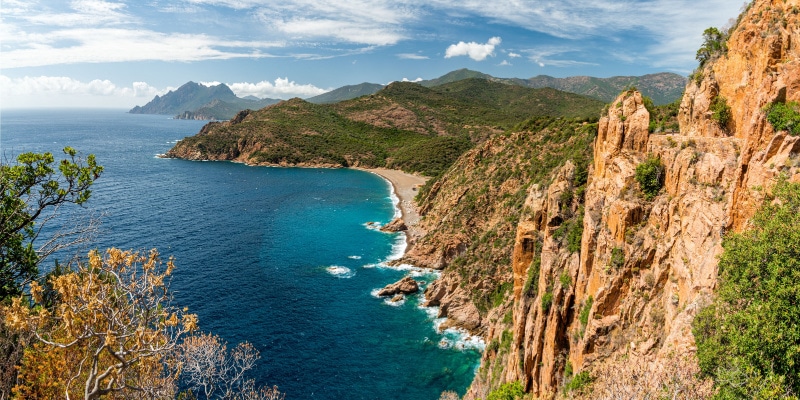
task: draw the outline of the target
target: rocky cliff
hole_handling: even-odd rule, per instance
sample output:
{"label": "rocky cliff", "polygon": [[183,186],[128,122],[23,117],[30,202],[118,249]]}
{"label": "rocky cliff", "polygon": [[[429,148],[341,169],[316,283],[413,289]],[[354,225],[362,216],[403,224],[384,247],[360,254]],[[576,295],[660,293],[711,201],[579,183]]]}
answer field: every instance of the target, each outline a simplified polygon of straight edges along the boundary
{"label": "rocky cliff", "polygon": [[[535,182],[513,173],[517,180],[489,187],[484,196],[502,198],[504,187],[526,191],[518,214],[512,215],[502,202],[479,204],[482,214],[466,219],[454,215],[460,204],[480,198],[468,171],[480,168],[487,153],[513,153],[513,146],[542,145],[521,133],[512,137],[513,143],[490,143],[459,161],[444,178],[435,183],[421,205],[429,235],[421,239],[408,256],[423,264],[446,269],[443,275],[426,296],[455,322],[485,335],[488,344],[480,370],[466,398],[481,398],[504,382],[520,381],[527,392],[544,397],[554,396],[579,370],[592,374],[599,388],[618,378],[598,371],[626,371],[634,364],[653,372],[678,357],[689,371],[695,347],[690,325],[698,310],[707,303],[717,283],[717,258],[725,232],[742,230],[780,174],[800,182],[800,138],[776,131],[766,120],[766,108],[775,102],[800,101],[800,0],[757,0],[743,13],[727,39],[727,49],[716,54],[696,72],[686,88],[679,115],[680,132],[671,134],[648,134],[649,114],[638,91],[626,91],[613,101],[600,120],[593,143],[587,185],[581,188],[581,168],[571,161],[564,163],[546,178]],[[656,158],[663,169],[657,169],[663,189],[652,197],[644,194],[636,178],[637,165]],[[486,228],[504,215],[512,217],[514,228]],[[487,167],[515,171],[520,160],[510,157],[501,164]],[[491,307],[481,312],[480,296],[492,298]],[[508,237],[514,238],[506,260],[501,255]],[[490,231],[489,239],[500,245],[477,246]],[[547,153],[547,148],[537,148],[534,153]]]}

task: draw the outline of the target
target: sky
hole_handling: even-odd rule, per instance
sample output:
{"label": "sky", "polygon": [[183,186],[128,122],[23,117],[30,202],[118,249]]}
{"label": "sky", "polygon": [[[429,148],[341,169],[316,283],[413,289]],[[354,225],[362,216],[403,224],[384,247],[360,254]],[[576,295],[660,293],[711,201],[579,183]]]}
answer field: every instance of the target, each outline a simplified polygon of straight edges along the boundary
{"label": "sky", "polygon": [[190,81],[208,84],[227,83],[237,95],[286,99],[294,97],[308,98],[342,86],[365,82],[385,84],[400,80],[432,79],[463,67],[500,77],[530,78],[539,75],[562,77],[581,75],[604,77],[669,72],[687,75],[696,67],[695,53],[702,41],[702,31],[710,26],[724,27],[742,10],[742,1],[732,0],[281,0],[0,0],[0,108],[86,107],[127,108],[143,104]]}

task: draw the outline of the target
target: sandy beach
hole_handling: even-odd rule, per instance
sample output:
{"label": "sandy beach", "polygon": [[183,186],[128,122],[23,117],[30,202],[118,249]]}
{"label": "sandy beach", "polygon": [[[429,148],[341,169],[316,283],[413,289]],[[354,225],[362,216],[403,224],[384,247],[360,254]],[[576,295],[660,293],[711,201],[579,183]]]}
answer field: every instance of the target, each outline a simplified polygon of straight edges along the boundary
{"label": "sandy beach", "polygon": [[358,169],[376,174],[386,179],[391,183],[400,202],[399,206],[402,214],[402,218],[407,226],[411,229],[418,223],[420,217],[414,204],[414,198],[418,192],[418,187],[424,184],[429,178],[406,173],[402,171],[382,168],[358,168]]}

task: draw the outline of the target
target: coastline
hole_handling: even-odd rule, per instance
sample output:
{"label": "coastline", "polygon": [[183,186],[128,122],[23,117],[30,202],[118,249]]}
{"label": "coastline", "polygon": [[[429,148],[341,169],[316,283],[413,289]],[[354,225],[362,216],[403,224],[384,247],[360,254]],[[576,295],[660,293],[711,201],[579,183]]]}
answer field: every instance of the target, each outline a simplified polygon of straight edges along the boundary
{"label": "coastline", "polygon": [[398,206],[402,219],[408,228],[406,239],[408,245],[412,244],[414,239],[420,237],[422,233],[419,229],[418,224],[420,217],[418,212],[414,203],[414,199],[418,191],[418,187],[422,185],[431,178],[414,175],[398,170],[382,168],[368,168],[352,167],[355,169],[375,174],[383,178],[391,184],[394,194],[399,200]]}

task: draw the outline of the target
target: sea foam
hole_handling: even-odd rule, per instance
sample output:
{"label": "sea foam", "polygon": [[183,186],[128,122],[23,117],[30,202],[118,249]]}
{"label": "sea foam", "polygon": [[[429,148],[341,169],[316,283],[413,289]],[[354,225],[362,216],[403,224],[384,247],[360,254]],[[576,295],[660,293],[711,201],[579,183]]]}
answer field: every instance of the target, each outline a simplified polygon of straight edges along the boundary
{"label": "sea foam", "polygon": [[326,267],[326,271],[332,275],[339,278],[352,278],[356,273],[346,267],[341,266],[337,266],[332,266]]}

